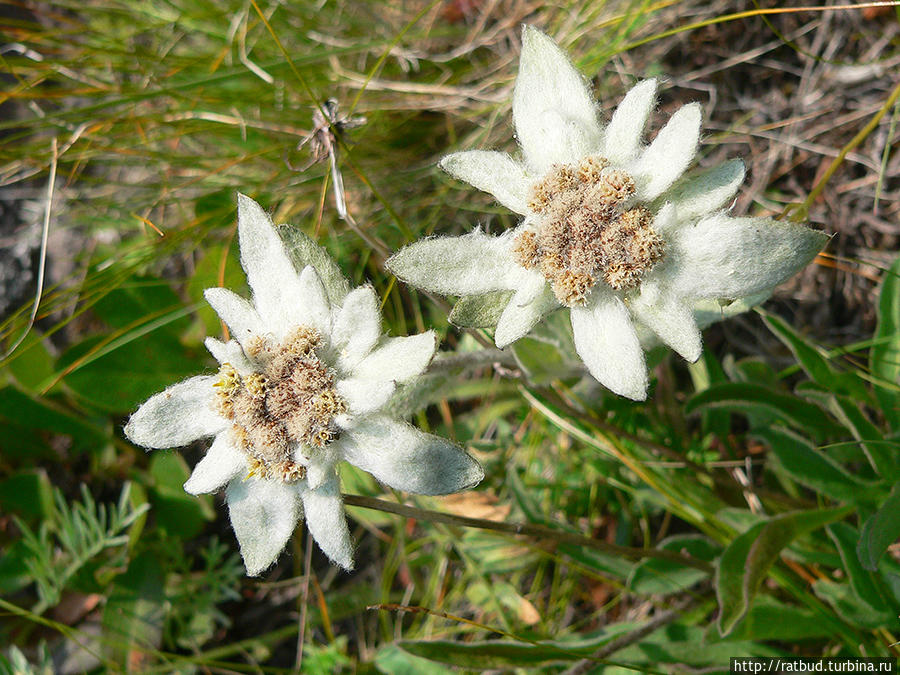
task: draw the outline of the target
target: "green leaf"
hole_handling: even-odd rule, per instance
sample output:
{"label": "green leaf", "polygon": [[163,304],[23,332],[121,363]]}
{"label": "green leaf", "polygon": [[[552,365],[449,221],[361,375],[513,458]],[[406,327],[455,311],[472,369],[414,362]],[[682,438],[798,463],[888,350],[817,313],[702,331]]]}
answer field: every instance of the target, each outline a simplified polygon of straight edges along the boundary
{"label": "green leaf", "polygon": [[477,669],[526,667],[580,660],[588,656],[623,633],[641,627],[640,623],[619,622],[586,639],[566,641],[543,641],[537,644],[505,639],[476,642],[463,642],[447,640],[404,640],[397,643],[404,651],[426,659],[459,667]]}
{"label": "green leaf", "polygon": [[421,641],[403,640],[397,643],[399,647],[411,654],[430,660],[463,668],[480,669],[500,669],[533,666],[576,660],[584,655],[566,653],[558,649],[505,640],[466,643],[454,641],[438,640]]}
{"label": "green leaf", "polygon": [[39,392],[52,381],[52,377],[54,370],[52,357],[44,344],[42,334],[33,327],[29,333],[4,365],[22,388],[35,393]]}
{"label": "green leaf", "polygon": [[877,569],[879,560],[889,546],[900,538],[900,483],[896,483],[889,496],[879,509],[866,520],[862,527],[857,548],[857,555],[864,569],[873,571]]}
{"label": "green leaf", "polygon": [[878,613],[886,612],[891,614],[890,607],[886,600],[886,595],[871,572],[863,568],[857,555],[856,550],[859,539],[859,534],[856,529],[846,523],[835,523],[827,527],[827,532],[839,551],[843,565],[844,571],[847,575],[853,592],[861,601],[870,606]]}
{"label": "green leaf", "polygon": [[699,410],[721,409],[750,415],[754,413],[764,413],[816,436],[817,440],[823,440],[828,434],[841,432],[842,428],[823,415],[822,410],[817,406],[795,397],[761,385],[742,382],[715,384],[691,397],[684,408],[687,415]]}
{"label": "green leaf", "polygon": [[[664,595],[682,591],[707,578],[708,574],[696,568],[687,566],[676,561],[654,558],[649,558],[640,562],[634,569],[628,581],[628,586],[634,593],[650,595]],[[721,548],[708,538],[698,535],[677,535],[660,542],[658,548],[677,552],[684,552],[694,557],[711,562],[721,552]]]}
{"label": "green leaf", "polygon": [[49,518],[54,508],[52,487],[45,471],[41,469],[35,469],[12,476],[0,482],[0,512],[9,513],[16,513],[22,516],[27,520],[41,520]]}
{"label": "green leaf", "polygon": [[900,256],[885,273],[879,299],[877,324],[874,337],[875,342],[870,351],[870,371],[879,378],[875,388],[875,392],[885,417],[894,431],[900,430]]}
{"label": "green leaf", "polygon": [[395,644],[387,644],[378,649],[374,661],[375,665],[379,672],[385,675],[454,675],[457,671],[449,669],[423,658],[404,651]]}
{"label": "green leaf", "polygon": [[508,304],[514,293],[513,291],[499,291],[480,295],[464,296],[457,301],[450,313],[448,319],[453,325],[462,328],[482,328],[493,329],[497,324],[502,313]]}
{"label": "green leaf", "polygon": [[644,638],[637,643],[618,652],[613,656],[617,662],[627,664],[629,670],[615,669],[616,674],[631,675],[636,672],[675,673],[694,672],[699,669],[713,673],[727,673],[729,658],[744,656],[772,656],[786,655],[782,651],[756,643],[743,641],[709,641],[704,639],[704,633],[701,628],[677,623],[665,627]]}
{"label": "green leaf", "polygon": [[[95,314],[111,327],[121,329],[139,324],[151,316],[165,314],[183,307],[183,302],[167,283],[159,279],[138,277],[132,277],[120,286],[112,290],[99,299],[92,308]],[[159,329],[178,337],[187,328],[190,322],[186,317],[179,316]]]}
{"label": "green leaf", "polygon": [[753,526],[730,543],[720,558],[715,582],[720,611],[717,625],[722,636],[729,635],[736,625],[749,611],[751,604],[770,568],[779,557],[783,549],[799,536],[817,529],[842,518],[852,511],[850,507],[834,509],[794,512],[779,515]]}
{"label": "green leaf", "polygon": [[182,486],[190,475],[190,470],[181,455],[177,452],[155,451],[151,460],[149,471],[154,480],[154,487],[151,498],[154,506],[154,513],[159,527],[170,534],[186,540],[191,539],[201,532],[206,520],[212,520],[215,514],[205,499],[186,493]]}
{"label": "green leaf", "polygon": [[[784,643],[813,638],[823,638],[832,637],[833,627],[822,621],[819,615],[807,609],[783,603],[771,597],[763,595],[757,597],[746,616],[737,624],[728,636],[728,641],[739,640],[767,641],[772,640]],[[710,640],[717,639],[713,630],[707,634]]]}
{"label": "green leaf", "polygon": [[[152,333],[132,339],[127,336],[104,352],[104,339],[99,337],[88,338],[69,349],[60,360],[58,365],[61,369],[74,368],[65,378],[65,383],[83,400],[103,410],[119,413],[131,412],[143,401],[174,383],[196,373],[199,368],[196,360],[189,358],[186,351],[176,339],[164,333]],[[103,354],[94,359],[96,353]]]}
{"label": "green leaf", "polygon": [[205,334],[216,335],[221,332],[221,320],[212,308],[206,302],[203,294],[206,289],[220,286],[231,289],[242,295],[247,295],[247,286],[245,276],[239,262],[237,240],[236,236],[231,242],[230,248],[226,251],[224,244],[210,246],[195,264],[193,274],[187,284],[187,293],[191,301],[198,305],[197,317],[203,322]]}
{"label": "green leaf", "polygon": [[55,433],[76,436],[82,435],[90,436],[95,440],[105,439],[105,435],[98,429],[89,425],[75,414],[45,398],[34,398],[12,386],[0,387],[0,418],[4,418],[17,426],[32,429],[39,429]]}
{"label": "green leaf", "polygon": [[880,476],[891,482],[900,481],[900,466],[895,459],[890,445],[886,443],[882,434],[874,424],[869,420],[856,402],[846,397],[833,395],[829,402],[831,408],[839,420],[848,428],[859,443],[869,462]]}
{"label": "green leaf", "polygon": [[[722,383],[727,381],[723,369],[715,355],[709,350],[703,350],[700,359],[694,363],[688,364],[688,368],[695,391],[699,392],[707,389],[714,384]],[[720,438],[725,438],[730,432],[730,416],[728,411],[712,409],[701,412],[703,434],[714,434]]]}
{"label": "green leaf", "polygon": [[804,370],[814,381],[823,386],[833,389],[837,383],[836,378],[837,374],[830,364],[826,355],[818,348],[809,343],[788,324],[777,316],[760,311],[763,320],[770,329],[793,353]]}
{"label": "green leaf", "polygon": [[224,224],[228,222],[234,223],[236,215],[236,194],[233,189],[227,188],[199,196],[194,202],[194,218],[197,223]]}
{"label": "green leaf", "polygon": [[544,383],[563,377],[568,368],[563,356],[557,347],[546,342],[526,337],[517,341],[511,346],[517,362],[531,383]]}
{"label": "green leaf", "polygon": [[886,614],[877,612],[870,606],[860,600],[848,583],[839,583],[826,579],[820,579],[814,583],[813,588],[815,595],[831,606],[839,617],[848,623],[859,627],[872,629],[896,625],[896,617],[891,613]]}
{"label": "green leaf", "polygon": [[103,635],[107,638],[104,642],[108,657],[128,672],[140,669],[150,657],[147,651],[157,650],[161,640],[164,616],[165,589],[158,559],[150,553],[145,553],[132,560],[125,573],[117,577],[103,613]]}
{"label": "green leaf", "polygon": [[31,584],[35,580],[31,567],[32,557],[24,540],[18,539],[5,546],[0,554],[0,595],[10,595]]}
{"label": "green leaf", "polygon": [[320,277],[331,305],[336,306],[342,305],[345,297],[350,291],[349,283],[335,262],[324,248],[318,245],[298,228],[287,225],[278,225],[276,229],[284,242],[290,258],[299,274],[307,265],[312,265]]}
{"label": "green leaf", "polygon": [[876,484],[859,479],[829,457],[816,449],[804,438],[789,430],[772,427],[763,429],[757,429],[750,433],[765,441],[770,447],[772,453],[777,459],[780,466],[774,470],[781,470],[797,482],[819,493],[832,498],[853,503],[870,502],[877,498]]}

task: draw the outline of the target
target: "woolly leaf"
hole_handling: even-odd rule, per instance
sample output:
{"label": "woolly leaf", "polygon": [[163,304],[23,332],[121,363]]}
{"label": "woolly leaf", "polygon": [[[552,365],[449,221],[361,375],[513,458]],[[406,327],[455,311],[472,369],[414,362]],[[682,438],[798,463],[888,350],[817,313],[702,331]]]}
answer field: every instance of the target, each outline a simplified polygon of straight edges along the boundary
{"label": "woolly leaf", "polygon": [[489,293],[462,297],[454,306],[450,313],[448,318],[451,323],[460,328],[484,328],[493,329],[496,325],[514,293],[513,291],[497,291]]}
{"label": "woolly leaf", "polygon": [[311,265],[316,271],[325,289],[329,302],[333,306],[339,306],[350,291],[349,283],[335,262],[326,250],[297,228],[289,225],[279,225],[276,229],[283,241],[291,260],[299,274],[305,267]]}

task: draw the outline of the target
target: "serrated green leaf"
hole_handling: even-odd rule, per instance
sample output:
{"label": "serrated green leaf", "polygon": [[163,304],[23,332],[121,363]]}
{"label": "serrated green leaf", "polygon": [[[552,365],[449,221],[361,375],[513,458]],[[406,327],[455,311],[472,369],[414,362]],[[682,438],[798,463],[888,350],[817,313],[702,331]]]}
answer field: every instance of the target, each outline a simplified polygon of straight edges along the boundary
{"label": "serrated green leaf", "polygon": [[853,503],[870,502],[877,498],[877,484],[859,479],[842,466],[823,453],[817,450],[804,438],[790,430],[771,427],[763,429],[757,429],[750,433],[765,441],[778,461],[781,469],[795,481],[823,495],[836,499]]}
{"label": "serrated green leaf", "polygon": [[799,536],[817,529],[846,516],[853,509],[846,507],[837,509],[793,512],[778,515],[755,525],[732,541],[724,551],[719,561],[715,582],[720,611],[717,624],[721,635],[726,637],[747,613],[769,569],[779,557],[783,549]]}
{"label": "serrated green leaf", "polygon": [[482,328],[491,329],[495,328],[503,312],[513,295],[514,291],[499,291],[490,293],[462,297],[456,302],[447,319],[454,325],[461,328]]}
{"label": "serrated green leaf", "polygon": [[[672,560],[649,558],[637,564],[628,580],[628,586],[634,593],[650,595],[664,595],[682,591],[707,578],[708,574],[702,570],[684,565]],[[721,552],[721,548],[709,539],[700,535],[677,535],[666,539],[657,546],[661,549],[678,552],[685,552],[694,557],[710,562]]]}
{"label": "serrated green leaf", "polygon": [[340,269],[325,249],[317,244],[299,229],[288,225],[279,225],[275,228],[285,244],[289,256],[299,274],[306,266],[311,265],[317,272],[323,284],[331,306],[339,306],[343,304],[343,300],[350,291],[350,286]]}
{"label": "serrated green leaf", "polygon": [[854,594],[864,603],[872,607],[875,611],[880,613],[885,612],[890,613],[891,608],[883,591],[872,572],[865,570],[862,566],[856,552],[857,545],[859,541],[859,534],[856,529],[846,523],[833,523],[826,528],[841,557],[844,571],[847,575]]}
{"label": "serrated green leaf", "polygon": [[762,412],[802,430],[815,435],[817,440],[823,440],[829,433],[840,433],[843,429],[823,415],[819,407],[795,397],[761,385],[741,382],[716,384],[692,396],[685,406],[685,412],[689,414],[698,410],[721,409],[750,415],[756,412]]}
{"label": "serrated green leaf", "polygon": [[880,379],[876,384],[875,392],[885,417],[894,431],[900,429],[900,256],[885,273],[879,297],[877,324],[874,337],[875,342],[870,351],[870,371]]}
{"label": "serrated green leaf", "polygon": [[857,548],[857,555],[864,569],[873,571],[877,569],[879,560],[889,546],[900,538],[900,483],[896,483],[889,496],[879,509],[866,520],[862,527]]}

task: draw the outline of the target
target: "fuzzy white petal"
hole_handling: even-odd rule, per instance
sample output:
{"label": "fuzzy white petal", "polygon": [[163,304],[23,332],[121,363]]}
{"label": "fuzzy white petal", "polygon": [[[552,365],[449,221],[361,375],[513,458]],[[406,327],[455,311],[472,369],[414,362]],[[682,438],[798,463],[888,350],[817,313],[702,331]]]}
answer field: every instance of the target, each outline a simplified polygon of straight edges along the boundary
{"label": "fuzzy white petal", "polygon": [[691,308],[688,304],[666,290],[657,283],[646,282],[641,285],[641,291],[632,301],[629,306],[636,319],[648,327],[666,344],[688,361],[693,362],[700,357],[702,350],[702,339]]}
{"label": "fuzzy white petal", "polygon": [[513,296],[504,310],[497,324],[494,337],[497,347],[501,349],[525,336],[534,326],[540,320],[559,305],[550,287],[541,274],[533,274]]}
{"label": "fuzzy white petal", "polygon": [[331,561],[347,570],[353,570],[353,549],[339,488],[339,481],[336,475],[332,476],[316,489],[303,490],[302,496],[308,529],[321,549]]}
{"label": "fuzzy white petal", "polygon": [[663,193],[687,169],[696,153],[699,138],[702,114],[699,104],[688,104],[676,111],[669,121],[635,163],[631,172],[637,187],[636,198],[642,201],[650,201]]}
{"label": "fuzzy white petal", "polygon": [[233,337],[245,348],[249,338],[255,335],[264,335],[267,331],[262,319],[252,304],[248,301],[229,290],[224,288],[209,288],[204,291],[204,297],[220,317],[228,326]]}
{"label": "fuzzy white petal", "polygon": [[675,205],[678,219],[684,222],[706,215],[726,205],[733,198],[744,179],[745,171],[743,162],[738,158],[723,163],[680,182],[673,186],[666,197]]}
{"label": "fuzzy white petal", "polygon": [[521,58],[512,104],[514,126],[527,163],[534,173],[543,173],[554,163],[570,163],[587,154],[593,154],[600,149],[602,130],[598,121],[596,106],[587,83],[580,73],[573,67],[565,53],[547,36],[535,28],[526,25],[523,29]]}
{"label": "fuzzy white petal", "polygon": [[501,204],[512,211],[523,215],[527,213],[531,180],[520,162],[514,160],[506,153],[487,151],[466,151],[448,155],[441,160],[440,167],[452,176],[494,196]]}
{"label": "fuzzy white petal", "polygon": [[212,337],[207,337],[204,344],[208,350],[218,362],[222,365],[227,363],[233,366],[239,374],[243,375],[247,374],[253,370],[253,366],[244,353],[239,343],[235,340],[230,340],[226,343]]}
{"label": "fuzzy white petal", "polygon": [[213,387],[216,378],[212,376],[196,376],[171,386],[148,399],[131,417],[124,430],[125,435],[133,442],[146,448],[161,449],[183,446],[199,439],[215,435],[226,428],[227,421],[215,411],[214,404],[215,391]]}
{"label": "fuzzy white petal", "polygon": [[343,449],[343,438],[340,438],[323,448],[309,449],[297,444],[293,454],[295,461],[306,466],[306,481],[309,489],[317,489],[335,474],[335,468],[342,457]]}
{"label": "fuzzy white petal", "polygon": [[350,292],[346,297],[342,306],[335,316],[332,332],[331,345],[336,354],[338,370],[344,373],[351,371],[354,366],[371,351],[381,334],[381,321],[377,296],[372,286],[361,286]]}
{"label": "fuzzy white petal", "polygon": [[636,400],[644,400],[647,394],[648,376],[642,349],[627,309],[620,298],[612,293],[606,293],[595,287],[586,307],[572,307],[571,317],[575,347],[593,377],[615,393]]}
{"label": "fuzzy white petal", "polygon": [[631,88],[616,109],[605,133],[603,155],[614,164],[627,164],[634,160],[640,148],[643,133],[656,101],[657,82],[654,78],[640,82]]}
{"label": "fuzzy white petal", "polygon": [[408,284],[430,291],[446,295],[470,295],[514,288],[521,268],[513,261],[510,251],[513,239],[511,230],[497,237],[487,235],[477,229],[469,234],[458,237],[432,238],[418,241],[404,248],[387,260],[386,265],[391,272]]}
{"label": "fuzzy white petal", "polygon": [[214,492],[220,489],[233,479],[238,478],[243,478],[247,471],[246,454],[232,445],[229,432],[223,432],[218,435],[204,457],[195,467],[190,477],[184,484],[184,490],[190,494],[196,495]]}
{"label": "fuzzy white petal", "polygon": [[720,298],[741,298],[765,291],[781,283],[813,259],[827,241],[827,235],[794,223],[763,218],[732,218],[720,212],[691,225],[679,228],[672,234],[661,272],[675,295],[687,298],[715,297]]}
{"label": "fuzzy white petal", "polygon": [[655,215],[653,220],[652,227],[661,236],[666,242],[679,225],[675,206],[670,202],[666,202]]}
{"label": "fuzzy white petal", "polygon": [[352,374],[357,378],[403,383],[418,375],[428,366],[437,348],[437,335],[432,329],[424,333],[406,337],[387,338],[357,365]]}
{"label": "fuzzy white petal", "polygon": [[296,300],[296,320],[291,325],[291,329],[299,324],[310,326],[318,330],[325,338],[331,335],[331,312],[325,289],[318,275],[312,266],[306,266],[300,275],[298,296]]}
{"label": "fuzzy white petal", "polygon": [[351,378],[337,381],[336,386],[337,393],[344,399],[348,406],[350,415],[356,416],[369,414],[383,407],[395,391],[395,383],[390,380],[376,380],[357,378]]}
{"label": "fuzzy white petal", "polygon": [[370,473],[379,481],[393,488],[418,494],[435,495],[452,493],[472,487],[482,480],[484,474],[480,465],[461,448],[446,440],[420,431],[402,422],[385,417],[374,417],[364,420],[346,434],[344,445],[344,458],[352,464]]}
{"label": "fuzzy white petal", "polygon": [[302,512],[299,491],[305,491],[305,486],[283,483],[279,481],[252,478],[245,480],[233,480],[227,485],[226,496],[231,523],[236,535],[248,576],[258,576],[275,562],[293,532]]}
{"label": "fuzzy white petal", "polygon": [[289,330],[305,319],[299,312],[302,308],[303,290],[296,270],[287,253],[283,242],[269,217],[257,203],[245,195],[238,194],[238,232],[242,265],[247,275],[248,282],[253,292],[254,305],[271,333],[280,341]]}

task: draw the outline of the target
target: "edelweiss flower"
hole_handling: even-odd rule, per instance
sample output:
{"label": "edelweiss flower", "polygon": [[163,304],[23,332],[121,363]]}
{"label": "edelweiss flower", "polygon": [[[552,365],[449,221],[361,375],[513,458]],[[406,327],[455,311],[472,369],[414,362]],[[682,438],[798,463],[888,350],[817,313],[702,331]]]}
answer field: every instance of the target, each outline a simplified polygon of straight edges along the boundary
{"label": "edelweiss flower", "polygon": [[299,274],[289,251],[265,212],[252,200],[240,194],[238,215],[241,262],[254,295],[252,303],[221,287],[206,290],[206,299],[229,327],[234,338],[226,343],[207,337],[206,346],[220,364],[218,375],[195,376],[148,399],[131,418],[124,431],[131,441],[149,448],[171,448],[214,435],[214,442],[183,487],[191,494],[209,493],[226,486],[225,498],[248,574],[258,575],[275,561],[303,514],[312,536],[332,561],[347,569],[352,569],[352,547],[341,499],[336,464],[345,459],[395,489],[424,494],[444,494],[470,488],[483,478],[481,466],[458,446],[379,413],[399,383],[408,383],[425,369],[437,348],[434,331],[409,337],[387,338],[381,334],[378,298],[370,285],[351,290],[329,259],[311,243],[317,258]]}
{"label": "edelweiss flower", "polygon": [[513,119],[522,154],[521,160],[499,152],[473,151],[450,154],[440,166],[454,176],[492,194],[503,205],[526,218],[518,227],[495,238],[477,230],[463,237],[427,239],[408,246],[388,261],[389,268],[407,283],[442,294],[465,296],[514,291],[496,325],[495,342],[501,348],[526,335],[543,316],[563,305],[570,309],[575,347],[592,376],[614,392],[639,401],[647,397],[648,377],[638,329],[648,329],[687,360],[695,361],[701,354],[701,338],[692,308],[703,299],[734,300],[766,293],[811,260],[824,244],[827,236],[799,225],[762,218],[732,218],[724,210],[745,177],[742,161],[731,161],[692,177],[681,178],[696,154],[701,124],[701,106],[692,103],[679,109],[648,146],[642,145],[642,133],[655,104],[656,80],[646,80],[631,88],[604,129],[586,82],[552,40],[535,28],[524,26],[520,68],[513,99]]}

